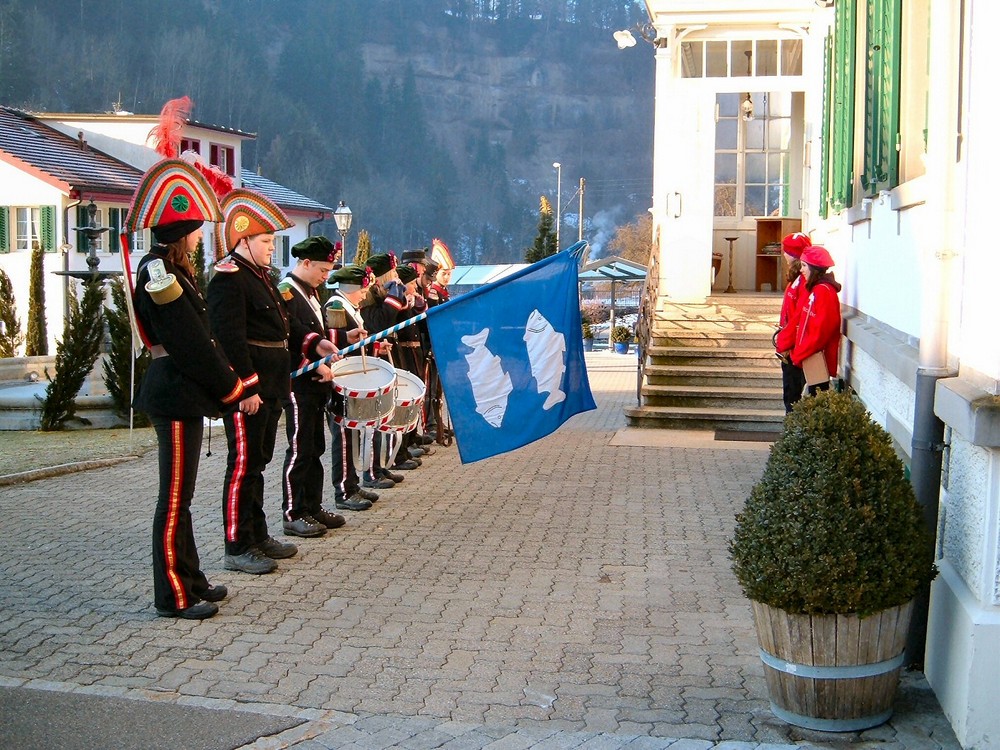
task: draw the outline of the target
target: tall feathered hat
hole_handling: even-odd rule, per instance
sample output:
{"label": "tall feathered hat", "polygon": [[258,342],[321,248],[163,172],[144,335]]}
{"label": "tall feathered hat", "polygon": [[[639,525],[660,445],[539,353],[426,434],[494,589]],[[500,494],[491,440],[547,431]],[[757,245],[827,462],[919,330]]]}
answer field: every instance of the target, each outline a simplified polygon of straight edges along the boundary
{"label": "tall feathered hat", "polygon": [[432,242],[430,258],[439,266],[439,269],[452,269],[456,267],[447,245],[441,240],[435,237]]}
{"label": "tall feathered hat", "polygon": [[167,101],[161,111],[158,124],[148,133],[147,142],[152,144],[156,151],[166,158],[180,158],[192,164],[206,179],[219,199],[233,189],[234,185],[232,178],[216,166],[206,164],[200,155],[193,151],[180,152],[181,140],[193,106],[192,100],[186,96]]}
{"label": "tall feathered hat", "polygon": [[165,159],[152,166],[143,176],[133,196],[124,229],[130,233],[150,226],[157,240],[161,242],[170,242],[179,239],[198,228],[203,221],[218,222],[222,220],[222,210],[214,192],[205,177],[188,162],[177,159]]}
{"label": "tall feathered hat", "polygon": [[231,251],[244,238],[266,233],[272,233],[291,227],[292,223],[276,204],[258,193],[242,188],[237,188],[228,193],[222,200],[221,205],[225,225],[216,225],[216,247],[225,252]]}

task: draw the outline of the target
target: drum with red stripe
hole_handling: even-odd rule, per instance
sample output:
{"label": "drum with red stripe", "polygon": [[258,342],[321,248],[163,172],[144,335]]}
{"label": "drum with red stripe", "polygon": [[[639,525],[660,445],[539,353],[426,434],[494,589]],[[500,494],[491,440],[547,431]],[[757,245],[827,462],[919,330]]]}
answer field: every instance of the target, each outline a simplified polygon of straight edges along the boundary
{"label": "drum with red stripe", "polygon": [[394,409],[397,373],[394,367],[386,361],[373,357],[349,357],[332,364],[333,388],[341,398],[334,400],[335,406],[333,416],[334,420],[348,429],[379,428],[387,424],[392,417]]}
{"label": "drum with red stripe", "polygon": [[415,427],[420,416],[425,393],[425,387],[423,381],[416,376],[405,370],[396,370],[396,388],[393,413],[387,423],[379,427],[379,431],[404,433]]}

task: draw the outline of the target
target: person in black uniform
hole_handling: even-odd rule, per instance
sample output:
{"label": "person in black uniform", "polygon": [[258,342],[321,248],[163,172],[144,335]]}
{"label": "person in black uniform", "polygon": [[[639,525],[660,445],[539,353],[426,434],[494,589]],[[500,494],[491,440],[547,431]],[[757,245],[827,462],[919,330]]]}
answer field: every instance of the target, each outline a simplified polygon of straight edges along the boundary
{"label": "person in black uniform", "polygon": [[149,416],[158,440],[159,490],[153,523],[152,548],[155,610],[159,616],[201,620],[215,615],[228,592],[224,585],[211,585],[201,569],[194,536],[190,509],[198,468],[205,417],[217,417],[220,410],[233,408],[243,394],[243,384],[211,338],[206,305],[197,285],[196,276],[189,257],[201,240],[203,220],[221,220],[219,204],[206,180],[185,161],[166,160],[148,170],[135,194],[124,230],[131,233],[150,225],[156,242],[138,264],[134,306],[137,321],[152,357],[134,406]]}
{"label": "person in black uniform", "polygon": [[[290,321],[283,300],[268,272],[274,249],[274,233],[291,225],[275,204],[251,191],[236,188],[223,199],[222,208],[226,219],[222,240],[231,253],[215,266],[215,274],[208,288],[208,307],[213,331],[246,389],[238,410],[223,417],[229,446],[223,501],[225,568],[255,574],[269,573],[276,569],[275,559],[289,558],[297,553],[295,545],[281,542],[269,536],[263,506],[264,483],[263,472],[273,456],[282,400],[288,397],[290,390],[288,342]],[[328,340],[316,339],[308,356],[332,354],[335,350]]]}
{"label": "person in black uniform", "polygon": [[[415,324],[400,329],[396,334],[395,365],[412,374],[422,381],[424,373],[424,361],[419,324]],[[427,311],[426,301],[417,289],[418,272],[413,266],[404,264],[396,267],[399,282],[403,285],[406,305],[398,314],[397,319],[399,323]],[[423,443],[418,425],[401,436],[402,442],[399,453],[404,458],[418,459],[433,453],[433,449]]]}
{"label": "person in black uniform", "polygon": [[[338,285],[325,305],[326,322],[332,342],[340,349],[356,343],[369,335],[364,325],[359,307],[368,295],[375,279],[368,267],[351,264],[336,270],[328,277]],[[344,414],[344,397],[334,390],[331,399],[328,423],[331,434],[331,477],[335,494],[336,509],[358,511],[368,510],[379,498],[378,494],[360,486],[353,455],[351,431],[334,417]],[[360,356],[360,352],[353,352],[350,356]],[[371,353],[370,345],[366,350],[366,355]]]}
{"label": "person in black uniform", "polygon": [[[345,524],[344,516],[326,511],[322,507],[324,468],[321,460],[325,449],[325,413],[331,394],[332,371],[325,363],[313,371],[292,379],[290,396],[284,403],[288,444],[283,469],[283,529],[286,536],[317,537]],[[295,267],[278,285],[290,316],[302,324],[298,335],[293,334],[289,341],[290,367],[292,372],[314,361],[308,355],[315,341],[327,337],[322,306],[315,290],[327,280],[339,253],[327,237],[309,237],[292,247],[291,255],[299,260]]]}

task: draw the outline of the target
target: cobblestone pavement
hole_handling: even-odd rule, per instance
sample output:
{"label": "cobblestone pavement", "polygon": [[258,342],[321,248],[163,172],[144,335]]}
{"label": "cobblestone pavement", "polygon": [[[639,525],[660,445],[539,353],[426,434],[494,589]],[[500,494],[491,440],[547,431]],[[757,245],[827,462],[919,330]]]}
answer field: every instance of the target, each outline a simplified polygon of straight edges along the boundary
{"label": "cobblestone pavement", "polygon": [[[440,449],[367,512],[349,514],[348,525],[317,540],[297,540],[301,552],[271,575],[257,577],[222,570],[221,492],[226,440],[216,429],[210,457],[203,459],[193,511],[204,570],[232,592],[218,616],[203,623],[157,618],[151,606],[149,539],[156,480],[156,452],[127,463],[0,488],[0,687],[89,695],[297,719],[296,726],[243,745],[244,750],[340,748],[664,748],[683,750],[805,747],[956,750],[959,746],[920,673],[906,675],[893,721],[869,732],[832,735],[791,728],[771,716],[749,608],[730,571],[726,545],[735,513],[766,462],[766,445],[716,442],[688,434],[626,430],[622,409],[635,398],[635,358],[601,352],[587,355],[598,410],[574,418],[554,435],[514,453],[463,466],[454,447]],[[280,537],[279,455],[268,470],[268,523]]]}

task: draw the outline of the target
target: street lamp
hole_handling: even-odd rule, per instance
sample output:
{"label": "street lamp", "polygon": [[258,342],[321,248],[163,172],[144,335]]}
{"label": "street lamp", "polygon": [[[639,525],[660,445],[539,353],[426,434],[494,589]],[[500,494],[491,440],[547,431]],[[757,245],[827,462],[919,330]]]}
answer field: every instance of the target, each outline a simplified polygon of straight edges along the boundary
{"label": "street lamp", "polygon": [[560,234],[561,212],[561,164],[558,162],[554,162],[553,166],[557,171],[557,197],[556,220],[556,251],[560,251]]}
{"label": "street lamp", "polygon": [[353,216],[350,209],[343,200],[340,200],[333,216],[342,239],[343,257],[346,261],[347,256],[346,237],[351,226]]}

